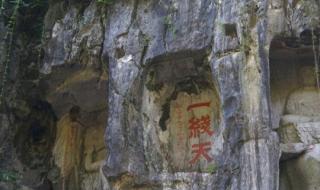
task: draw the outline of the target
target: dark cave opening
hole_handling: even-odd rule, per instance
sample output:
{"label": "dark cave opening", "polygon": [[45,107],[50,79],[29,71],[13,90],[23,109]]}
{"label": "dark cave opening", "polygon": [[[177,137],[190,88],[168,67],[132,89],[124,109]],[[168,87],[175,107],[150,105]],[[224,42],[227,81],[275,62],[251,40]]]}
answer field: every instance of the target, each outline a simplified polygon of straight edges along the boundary
{"label": "dark cave opening", "polygon": [[[18,129],[15,136],[15,145],[17,154],[20,159],[20,161],[31,168],[42,167],[49,167],[48,160],[51,155],[51,150],[55,139],[57,118],[53,110],[51,105],[47,102],[42,100],[33,100],[22,109],[28,109],[23,116],[22,114],[16,115],[17,129]],[[17,110],[14,110],[14,113],[17,113]]]}

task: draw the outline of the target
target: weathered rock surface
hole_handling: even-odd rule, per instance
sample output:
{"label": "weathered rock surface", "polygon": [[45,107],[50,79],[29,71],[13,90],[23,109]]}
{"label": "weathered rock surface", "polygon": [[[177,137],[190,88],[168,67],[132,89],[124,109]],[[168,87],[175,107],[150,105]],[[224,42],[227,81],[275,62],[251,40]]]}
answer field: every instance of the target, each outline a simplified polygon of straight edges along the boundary
{"label": "weathered rock surface", "polygon": [[315,144],[306,151],[303,155],[291,160],[287,161],[281,166],[282,172],[281,180],[280,189],[288,190],[309,189],[315,189],[315,190],[319,189],[319,182],[318,177],[320,165],[319,160],[320,162],[320,151],[319,144]]}
{"label": "weathered rock surface", "polygon": [[[109,176],[111,189],[134,189],[136,183],[140,186],[152,189],[178,189],[175,181],[186,185],[186,189],[193,189],[184,179],[166,180],[157,179],[153,182],[154,173],[162,173],[167,176],[177,173],[166,162],[168,153],[161,145],[166,144],[161,142],[164,134],[159,129],[162,119],[167,113],[168,109],[161,99],[166,97],[172,84],[176,90],[180,85],[173,77],[170,81],[170,72],[179,73],[179,63],[182,56],[193,60],[196,65],[198,56],[202,57],[202,62],[210,67],[214,87],[217,91],[221,116],[213,138],[212,148],[216,166],[209,184],[200,181],[201,189],[278,189],[278,168],[280,153],[277,134],[273,132],[269,94],[269,82],[268,51],[272,39],[279,34],[300,36],[302,32],[315,26],[307,18],[318,18],[318,12],[315,16],[313,11],[306,11],[309,5],[302,2],[285,4],[281,1],[238,2],[232,1],[226,1],[214,3],[207,1],[186,2],[170,1],[164,6],[163,2],[135,2],[130,3],[118,2],[109,8],[111,13],[107,19],[106,35],[104,54],[109,57],[110,87],[109,105],[115,109],[109,110],[109,119],[106,134],[109,153],[107,162],[104,168],[107,179]],[[155,78],[161,78],[162,72],[167,74],[168,81],[155,82],[150,89],[148,72],[155,70]],[[185,170],[184,174],[189,174],[191,183],[196,178],[206,179],[206,172],[200,170],[196,175]],[[144,101],[148,101],[147,118],[150,122],[144,123]],[[182,73],[191,78],[196,77],[196,73],[188,74],[187,63]],[[127,18],[124,23],[117,19],[120,15]],[[138,33],[146,35],[146,40],[140,40]],[[148,7],[144,13],[140,13],[142,7]],[[150,184],[159,184],[159,187],[154,187]],[[208,23],[211,18],[214,24]],[[148,42],[147,46],[140,42]],[[185,25],[184,19],[189,19]],[[169,111],[171,115],[172,108],[170,106]],[[149,91],[158,93],[153,95]],[[314,5],[312,10],[318,8]],[[172,97],[173,102],[177,97]],[[202,29],[202,23],[206,29]],[[177,65],[173,69],[171,65]],[[165,123],[167,127],[171,123]],[[194,25],[188,23],[199,23]]]}
{"label": "weathered rock surface", "polygon": [[[46,98],[53,108],[58,118],[58,129],[77,128],[78,134],[74,134],[73,130],[64,130],[61,134],[57,133],[55,150],[53,154],[57,165],[60,170],[60,175],[50,180],[55,181],[55,188],[63,188],[63,183],[67,187],[73,189],[101,189],[101,184],[99,176],[99,171],[106,154],[103,137],[107,118],[107,76],[104,63],[101,57],[104,29],[102,21],[103,17],[101,13],[101,8],[97,7],[95,3],[91,3],[86,7],[80,4],[83,8],[82,13],[77,5],[70,5],[62,18],[55,20],[52,19],[57,18],[59,11],[49,11],[46,20],[46,28],[49,28],[50,37],[47,42],[43,67],[41,71],[47,76],[42,80],[46,87]],[[77,119],[73,121],[72,108],[78,107],[80,111]],[[59,2],[52,8],[59,9],[66,5],[64,2]],[[75,159],[64,159],[63,154],[73,154]],[[69,146],[68,143],[76,143],[80,146],[75,147]],[[64,170],[64,167],[74,166],[68,170]],[[68,135],[73,136],[76,140],[69,139]],[[68,118],[72,120],[69,122],[64,122]],[[61,181],[61,177],[65,177],[65,181]],[[62,142],[61,146],[57,143]]]}
{"label": "weathered rock surface", "polygon": [[[81,160],[73,175],[81,179],[80,189],[129,190],[139,189],[152,190],[162,189],[239,190],[316,189],[319,183],[314,176],[319,175],[319,107],[315,86],[308,90],[300,82],[298,71],[306,65],[314,65],[314,44],[319,44],[319,1],[306,1],[260,0],[256,1],[236,0],[213,1],[207,0],[118,0],[106,6],[95,1],[81,2],[52,2],[45,18],[45,27],[44,57],[41,69],[43,76],[40,83],[45,87],[44,97],[57,117],[57,123],[67,117],[71,122],[63,127],[83,126],[82,136],[83,148],[76,151]],[[48,178],[56,189],[61,189],[61,172],[52,166]],[[76,106],[80,107],[80,113],[74,120],[71,109]],[[70,180],[66,182],[73,185],[78,182]]]}

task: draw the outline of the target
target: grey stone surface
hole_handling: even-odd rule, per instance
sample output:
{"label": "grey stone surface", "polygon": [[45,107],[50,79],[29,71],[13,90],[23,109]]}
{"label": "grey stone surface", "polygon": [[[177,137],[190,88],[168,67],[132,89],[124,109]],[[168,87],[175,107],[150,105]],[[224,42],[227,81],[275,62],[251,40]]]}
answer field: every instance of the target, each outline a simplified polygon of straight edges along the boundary
{"label": "grey stone surface", "polygon": [[280,144],[281,155],[281,159],[279,160],[283,161],[298,157],[311,147],[302,143],[286,143],[284,144]]}
{"label": "grey stone surface", "polygon": [[281,158],[280,185],[280,189],[317,189],[318,187],[317,180],[315,180],[310,176],[315,176],[319,174],[317,169],[318,151],[318,146],[320,134],[319,115],[318,106],[320,98],[318,89],[316,87],[316,79],[313,68],[309,67],[301,67],[298,75],[302,86],[288,95],[285,108],[286,114],[282,116],[280,122],[279,135],[282,143],[280,147],[282,154]]}
{"label": "grey stone surface", "polygon": [[[218,138],[215,142],[216,147],[216,162],[218,166],[217,175],[213,175],[214,187],[202,182],[203,189],[209,189],[213,187],[219,189],[277,189],[277,164],[279,157],[277,145],[277,137],[268,130],[268,122],[267,95],[263,95],[264,89],[259,88],[264,81],[263,75],[257,70],[254,55],[261,56],[260,63],[264,67],[267,53],[252,46],[252,56],[246,56],[244,51],[245,45],[251,46],[251,42],[244,45],[239,44],[243,37],[239,20],[240,8],[243,4],[238,5],[230,1],[224,1],[219,4],[213,4],[208,1],[186,2],[173,1],[169,3],[148,1],[150,2],[140,2],[136,5],[138,10],[133,17],[128,16],[125,21],[132,19],[130,23],[122,22],[116,17],[111,16],[108,21],[111,32],[105,39],[113,39],[117,31],[119,38],[114,42],[108,40],[105,44],[106,55],[110,57],[111,80],[118,80],[111,84],[111,88],[122,90],[118,92],[125,92],[121,87],[131,88],[127,83],[136,80],[140,83],[131,90],[139,91],[141,81],[144,77],[144,67],[140,68],[140,74],[136,78],[120,83],[117,77],[123,74],[114,70],[117,57],[114,53],[121,48],[125,56],[131,51],[130,47],[139,47],[139,45],[128,46],[140,42],[134,38],[134,31],[139,30],[147,37],[148,46],[144,51],[146,57],[142,60],[140,54],[132,54],[134,59],[138,58],[135,65],[153,63],[157,65],[160,59],[178,60],[181,53],[189,51],[189,56],[196,56],[191,53],[203,49],[210,54],[205,55],[211,64],[212,72],[221,102],[222,115]],[[110,93],[109,102],[115,109],[111,110],[106,134],[109,147],[109,159],[105,168],[105,174],[114,177],[114,171],[134,175],[137,181],[143,180],[148,184],[154,184],[145,172],[141,174],[143,167],[134,169],[130,165],[130,159],[125,159],[130,149],[124,145],[128,142],[129,148],[131,143],[140,144],[139,139],[129,139],[126,133],[136,130],[139,134],[143,132],[143,128],[136,126],[135,122],[122,122],[131,114],[123,111],[118,106],[123,102],[129,102],[128,108],[135,107],[135,112],[140,110],[141,94],[133,98],[130,91],[126,94]],[[145,149],[143,160],[147,163],[156,161],[159,154],[166,154],[160,150],[154,152],[147,147],[155,147],[159,144],[153,144],[153,139]],[[265,45],[262,38],[264,26],[263,14],[266,4],[261,3],[261,23],[256,26],[262,34],[255,39],[257,44],[261,43],[261,49]],[[125,16],[135,11],[125,6],[121,6],[122,11],[118,10],[122,1],[110,7],[113,16],[117,11]],[[228,36],[222,31],[227,24],[231,24],[231,30],[235,29],[236,36]],[[165,171],[166,167],[162,167],[157,164],[153,166],[158,173]],[[216,57],[221,54],[232,54],[224,58]],[[168,188],[163,181],[159,181],[163,189]],[[255,146],[254,138],[261,138]],[[134,154],[138,155],[143,148],[141,147]],[[216,29],[210,24],[205,24],[208,22],[215,23]],[[140,116],[133,114],[138,122]],[[140,14],[144,9],[140,7],[146,7],[144,14]],[[151,139],[158,138],[156,133]],[[259,153],[254,150],[257,145]],[[213,44],[215,49],[210,53]],[[197,16],[198,12],[205,15]],[[148,169],[151,165],[147,164],[147,170],[152,171]],[[200,26],[191,24],[197,22]],[[249,142],[242,144],[241,140]],[[208,29],[200,30],[204,26]],[[132,76],[129,72],[126,77]],[[116,83],[121,86],[112,86]],[[188,19],[185,25],[184,19]],[[129,67],[132,63],[126,63]],[[265,172],[271,172],[267,176]],[[246,63],[248,58],[250,64]],[[252,94],[253,90],[258,92]],[[160,116],[151,115],[156,118]],[[246,105],[246,108],[239,105]],[[204,174],[199,175],[205,178]],[[201,7],[205,7],[203,12]],[[193,4],[198,6],[189,6]],[[256,81],[252,81],[255,77]]]}
{"label": "grey stone surface", "polygon": [[[279,167],[299,167],[304,175],[310,176],[305,182],[310,190],[318,184],[311,175],[319,174],[317,169],[306,172],[307,160],[312,160],[312,167],[316,167],[318,163],[317,147],[304,155],[306,145],[319,143],[318,129],[317,104],[311,109],[302,108],[298,110],[289,102],[289,106],[284,106],[290,90],[294,90],[295,85],[281,86],[275,90],[277,101],[271,101],[275,92],[270,92],[270,81],[269,52],[272,40],[278,37],[299,38],[303,32],[319,27],[319,4],[316,0],[308,1],[258,0],[254,1],[240,0],[158,0],[119,0],[107,5],[97,4],[94,0],[87,4],[83,2],[55,3],[51,4],[45,20],[46,37],[45,46],[45,54],[41,71],[45,76],[44,80],[48,86],[46,97],[53,106],[59,118],[74,104],[80,104],[87,112],[96,111],[101,97],[108,94],[108,118],[105,139],[107,158],[101,173],[96,173],[91,176],[101,176],[105,190],[157,189],[244,190],[265,190],[290,189],[299,175],[295,173],[282,169],[279,187]],[[215,104],[217,118],[210,125],[214,130],[214,135],[210,136],[210,153],[215,163],[205,171],[200,167],[196,170],[191,167],[176,169],[170,162],[170,146],[172,134],[167,128],[173,119],[171,105],[183,94],[194,98],[209,89],[215,94],[210,98]],[[100,84],[104,86],[105,94],[90,89]],[[88,177],[84,186],[99,185]],[[288,156],[283,165],[279,166],[280,154]],[[302,93],[291,100],[302,99],[309,93]],[[279,129],[279,123],[291,130],[283,132]],[[297,161],[291,161],[291,155],[298,156]],[[305,144],[291,146],[287,143],[301,143]],[[308,103],[316,101],[317,97],[313,96]],[[106,66],[108,73],[101,74]],[[279,142],[286,143],[281,147]]]}
{"label": "grey stone surface", "polygon": [[315,189],[315,190],[319,189],[319,182],[318,178],[319,172],[319,144],[315,144],[307,150],[304,154],[297,158],[289,160],[282,164],[282,174],[280,180],[281,184],[280,189],[288,190],[309,189]]}
{"label": "grey stone surface", "polygon": [[[305,5],[294,5],[297,7],[284,7],[282,1],[261,1],[257,2],[235,1],[218,1],[214,2],[205,0],[193,1],[131,1],[118,1],[107,7],[106,16],[102,20],[104,24],[103,57],[109,64],[109,108],[108,127],[106,133],[106,142],[108,149],[108,156],[104,171],[110,189],[133,189],[135,184],[147,189],[260,189],[278,189],[278,164],[280,157],[279,141],[277,135],[271,130],[271,112],[268,88],[268,47],[273,37],[281,33],[293,33],[298,36],[305,29],[310,28],[311,23],[304,19],[296,21],[300,18],[309,18],[311,15],[299,15]],[[221,103],[221,116],[217,134],[214,139],[214,153],[218,169],[208,182],[206,174],[186,173],[179,177],[178,173],[168,173],[166,163],[165,151],[160,146],[164,133],[158,130],[158,122],[163,113],[161,104],[150,104],[152,110],[147,119],[153,120],[153,128],[146,128],[143,123],[144,102],[146,97],[152,98],[156,95],[145,95],[148,91],[146,85],[150,69],[164,61],[172,64],[183,57],[190,57],[195,60],[204,60],[208,62],[212,71],[212,78]],[[73,43],[70,58],[79,56],[78,45],[87,35],[77,37],[69,37],[64,43]],[[192,187],[188,181],[200,178],[201,187]],[[60,56],[63,62],[67,62],[66,51],[58,53],[57,64]],[[68,31],[61,29],[55,35],[59,37],[68,35]],[[88,36],[99,35],[91,24]],[[63,19],[67,27],[68,15],[72,15],[71,8]],[[167,92],[173,91],[170,85],[173,81],[167,81],[164,85],[168,84]],[[166,67],[159,67],[159,73],[166,72]],[[291,9],[286,16],[284,9]],[[54,65],[54,62],[47,61],[48,65]],[[183,175],[187,176],[188,180],[183,180]],[[174,181],[179,181],[179,185],[174,185]]]}

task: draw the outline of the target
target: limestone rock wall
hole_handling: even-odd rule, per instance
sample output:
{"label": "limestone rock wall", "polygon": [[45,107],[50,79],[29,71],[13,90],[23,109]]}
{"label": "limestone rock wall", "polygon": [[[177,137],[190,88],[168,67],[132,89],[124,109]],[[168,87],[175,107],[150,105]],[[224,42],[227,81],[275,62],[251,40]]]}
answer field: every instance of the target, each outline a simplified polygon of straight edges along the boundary
{"label": "limestone rock wall", "polygon": [[[319,2],[249,1],[223,1],[219,2],[205,1],[166,1],[154,2],[130,1],[128,2],[117,2],[109,8],[110,14],[107,20],[106,34],[104,51],[109,60],[110,83],[109,105],[115,109],[108,110],[110,115],[106,135],[106,143],[108,147],[108,157],[104,172],[109,180],[111,189],[134,189],[139,187],[149,189],[279,189],[279,164],[280,152],[278,135],[274,130],[278,125],[273,126],[272,107],[270,100],[270,89],[269,50],[272,39],[281,36],[295,37],[299,38],[303,31],[319,27],[317,8]],[[149,96],[145,97],[145,89],[148,84],[148,75],[145,80],[145,70],[168,60],[173,64],[177,64],[172,72],[179,72],[178,63],[182,57],[196,60],[197,54],[202,56],[202,62],[211,68],[207,69],[212,73],[213,87],[217,90],[219,106],[221,114],[220,119],[216,133],[213,137],[214,142],[211,147],[216,169],[207,173],[212,173],[209,178],[206,172],[172,171],[169,165],[164,164],[166,160],[166,151],[161,148],[162,133],[156,128],[161,126],[161,117],[168,111],[163,105],[157,105],[161,100],[157,101],[157,95],[153,95],[151,107],[160,111],[146,113],[149,119],[153,120],[152,128],[143,125],[144,116],[142,102]],[[154,86],[161,97],[173,80]],[[169,73],[164,67],[160,67],[157,72]],[[119,15],[126,21],[117,19]],[[180,70],[187,75],[188,70]],[[152,141],[148,140],[148,136],[152,136]]]}
{"label": "limestone rock wall", "polygon": [[[1,129],[0,146],[1,151],[0,158],[0,189],[18,189],[28,187],[35,187],[41,184],[43,174],[47,172],[50,167],[50,160],[52,144],[54,138],[55,124],[55,116],[50,107],[45,100],[41,98],[41,87],[39,87],[37,60],[38,56],[38,50],[37,46],[39,42],[37,38],[41,34],[34,32],[38,29],[36,20],[41,20],[46,10],[45,4],[41,4],[43,9],[39,11],[38,7],[34,7],[27,10],[19,6],[18,1],[12,2],[2,1],[2,6],[0,16],[0,31],[1,35],[0,52],[1,93],[0,120],[0,131]],[[26,24],[30,20],[34,21]]]}
{"label": "limestone rock wall", "polygon": [[[1,104],[1,146],[0,189],[97,189],[101,189],[100,168],[106,157],[106,149],[104,143],[104,134],[107,117],[107,80],[106,67],[101,58],[104,29],[101,19],[103,17],[96,5],[83,2],[72,2],[50,1],[48,10],[44,18],[42,39],[30,39],[29,32],[25,40],[25,32],[20,21],[24,21],[19,14],[17,27],[19,32],[15,33],[14,43],[20,45],[14,48],[13,54],[17,56],[13,58],[10,64],[10,80],[5,105]],[[70,172],[66,180],[61,179],[65,174]],[[5,57],[5,53],[1,53],[1,59]],[[38,12],[31,15],[39,17]],[[32,20],[33,24],[42,24]],[[25,49],[21,50],[22,45],[26,45]],[[3,30],[1,19],[1,34]],[[22,8],[21,15],[25,14]],[[41,61],[40,66],[37,61]],[[39,47],[44,49],[38,50]]]}
{"label": "limestone rock wall", "polygon": [[[293,183],[280,176],[292,166],[299,168],[305,162],[298,160],[279,165],[281,154],[291,158],[306,151],[305,144],[279,146],[284,140],[280,132],[282,116],[286,114],[286,99],[292,89],[299,87],[295,69],[291,70],[287,64],[288,60],[281,58],[303,52],[305,45],[310,51],[310,38],[319,44],[319,2],[315,0],[306,1],[262,0],[249,1],[245,0],[119,0],[106,4],[90,1],[59,1],[51,2],[45,20],[44,58],[41,67],[44,95],[57,117],[57,128],[65,126],[79,126],[83,147],[76,151],[81,160],[72,174],[82,180],[81,184],[71,178],[65,182],[61,181],[61,172],[58,167],[53,165],[49,177],[55,190],[66,184],[74,189],[132,190],[137,189],[153,190],[168,189],[267,190],[288,189]],[[318,147],[309,155],[304,155],[301,159],[317,158]],[[63,146],[54,152],[63,152]],[[298,46],[300,51],[290,51]],[[283,54],[289,50],[292,54]],[[102,148],[103,140],[106,147]],[[289,175],[296,176],[289,171]]]}
{"label": "limestone rock wall", "polygon": [[[108,125],[105,137],[108,153],[106,163],[103,169],[109,189],[224,189],[277,189],[280,151],[278,137],[272,126],[269,75],[269,47],[272,39],[278,35],[299,37],[302,31],[314,27],[315,11],[306,11],[310,6],[302,2],[262,1],[135,1],[117,1],[100,12],[94,11],[95,3],[90,3],[82,14],[73,6],[66,11],[64,18],[54,23],[44,65],[45,72],[50,72],[51,66],[72,63],[83,54],[78,53],[85,39],[90,64],[100,62],[89,56],[98,57],[108,64],[109,76],[109,108]],[[179,94],[183,93],[189,96],[197,96],[208,88],[214,91],[213,101],[217,103],[213,106],[219,118],[212,118],[210,124],[215,133],[211,136],[210,155],[214,161],[213,166],[192,171],[186,166],[175,167],[171,157],[175,155],[170,149],[170,144],[175,144],[174,127],[169,124],[174,119],[172,102],[179,101]],[[88,19],[88,23],[92,22],[98,24],[75,24],[80,14],[84,16],[93,14],[92,20]],[[180,135],[182,139],[188,139],[187,135]],[[99,22],[93,21],[99,17]],[[190,86],[193,81],[196,85]],[[311,4],[317,5],[316,1]]]}
{"label": "limestone rock wall", "polygon": [[[45,54],[41,71],[44,75],[42,81],[46,88],[45,92],[46,98],[51,105],[58,118],[57,128],[57,132],[53,154],[53,159],[55,166],[60,172],[54,176],[50,176],[54,184],[54,189],[61,189],[65,188],[74,189],[101,189],[101,181],[99,175],[101,166],[106,157],[106,149],[104,143],[104,134],[107,118],[107,82],[106,63],[102,58],[102,46],[104,38],[104,24],[102,21],[104,17],[103,8],[98,6],[94,3],[81,3],[53,2],[45,18],[45,27],[47,36],[45,46]],[[79,110],[75,117],[72,110]],[[72,156],[75,159],[68,159]],[[76,132],[71,129],[76,128]],[[77,146],[72,146],[72,144],[77,144]]]}

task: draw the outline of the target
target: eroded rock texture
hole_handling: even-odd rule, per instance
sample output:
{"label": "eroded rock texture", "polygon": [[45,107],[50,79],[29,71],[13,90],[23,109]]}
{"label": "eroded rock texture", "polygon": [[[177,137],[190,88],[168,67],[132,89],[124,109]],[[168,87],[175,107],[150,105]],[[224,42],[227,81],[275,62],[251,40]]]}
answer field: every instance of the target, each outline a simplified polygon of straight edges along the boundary
{"label": "eroded rock texture", "polygon": [[[286,112],[272,108],[270,93],[269,49],[272,40],[279,37],[285,39],[290,37],[298,44],[311,39],[308,35],[303,40],[303,32],[310,31],[318,27],[318,2],[248,1],[224,1],[220,2],[204,1],[158,1],[116,2],[109,10],[107,21],[104,54],[108,56],[110,73],[109,98],[110,107],[106,143],[108,147],[108,157],[104,172],[109,182],[109,189],[267,189],[279,189],[279,161],[280,157],[279,140],[275,129],[279,127],[279,117]],[[195,103],[214,102],[212,109],[219,107],[217,111],[212,111],[210,124],[214,133],[210,138],[212,143],[204,149],[207,154],[202,154],[195,164],[197,166],[184,165],[188,159],[192,163],[192,156],[197,156],[197,150],[192,149],[196,145],[210,141],[203,137],[206,133],[200,134],[196,144],[183,130],[191,131],[191,126],[187,117],[183,126],[189,129],[179,130],[179,110],[174,105],[181,100],[189,106]],[[189,155],[184,148],[175,148],[175,152],[170,152],[170,145],[179,146],[179,141],[191,151],[191,157],[185,156],[183,160],[178,155]],[[206,92],[207,87],[213,91],[210,99],[194,98]],[[188,114],[188,110],[181,106],[182,117]],[[291,48],[290,44],[281,43],[284,49]],[[181,142],[175,130],[181,131]],[[184,98],[183,94],[191,97],[191,102]],[[178,166],[173,158],[181,159]],[[183,70],[179,62],[184,62]],[[127,19],[119,20],[120,15]],[[213,169],[208,167],[213,162]],[[189,169],[196,166],[197,170]],[[177,124],[171,124],[176,120]]]}
{"label": "eroded rock texture", "polygon": [[63,2],[55,2],[52,7],[48,12],[45,18],[47,31],[50,36],[47,40],[45,52],[44,63],[41,71],[47,76],[43,79],[46,88],[46,97],[52,106],[58,118],[57,127],[57,132],[53,154],[53,160],[59,172],[57,176],[51,176],[55,188],[60,189],[101,189],[99,174],[100,167],[106,156],[104,141],[103,140],[107,117],[107,77],[101,57],[104,29],[102,21],[103,16],[101,10],[94,3],[88,4],[73,4],[69,5]]}
{"label": "eroded rock texture", "polygon": [[[0,189],[39,189],[43,190],[56,189],[101,189],[100,168],[106,157],[106,149],[104,143],[104,134],[107,118],[107,76],[101,56],[104,30],[100,9],[94,4],[83,3],[50,2],[49,9],[44,19],[43,44],[43,51],[34,56],[44,60],[37,69],[31,81],[29,73],[27,80],[22,81],[22,87],[14,84],[11,89],[18,91],[15,95],[24,96],[20,91],[25,91],[28,96],[21,100],[11,96],[7,106],[9,111],[8,116],[1,117],[1,152],[6,150],[6,154],[1,154]],[[30,72],[36,63],[28,63],[28,66],[21,67]]]}
{"label": "eroded rock texture", "polygon": [[[43,176],[33,181],[41,181],[40,185],[50,184],[53,189],[158,190],[163,189],[196,190],[264,190],[315,189],[319,188],[319,135],[319,78],[317,74],[319,59],[319,2],[315,0],[306,1],[262,0],[251,1],[243,0],[225,0],[221,1],[205,0],[119,0],[106,4],[90,1],[51,2],[45,18],[44,33],[44,55],[40,70],[43,76],[39,82],[42,87],[44,103],[54,113],[47,121],[55,132],[50,133],[45,139],[54,138],[47,153],[52,160]],[[4,116],[2,122],[1,130],[8,130],[8,118]],[[41,188],[36,184],[27,184],[24,179],[21,184],[31,189]],[[25,146],[20,139],[17,148]],[[67,157],[68,153],[72,153],[73,157]]]}

